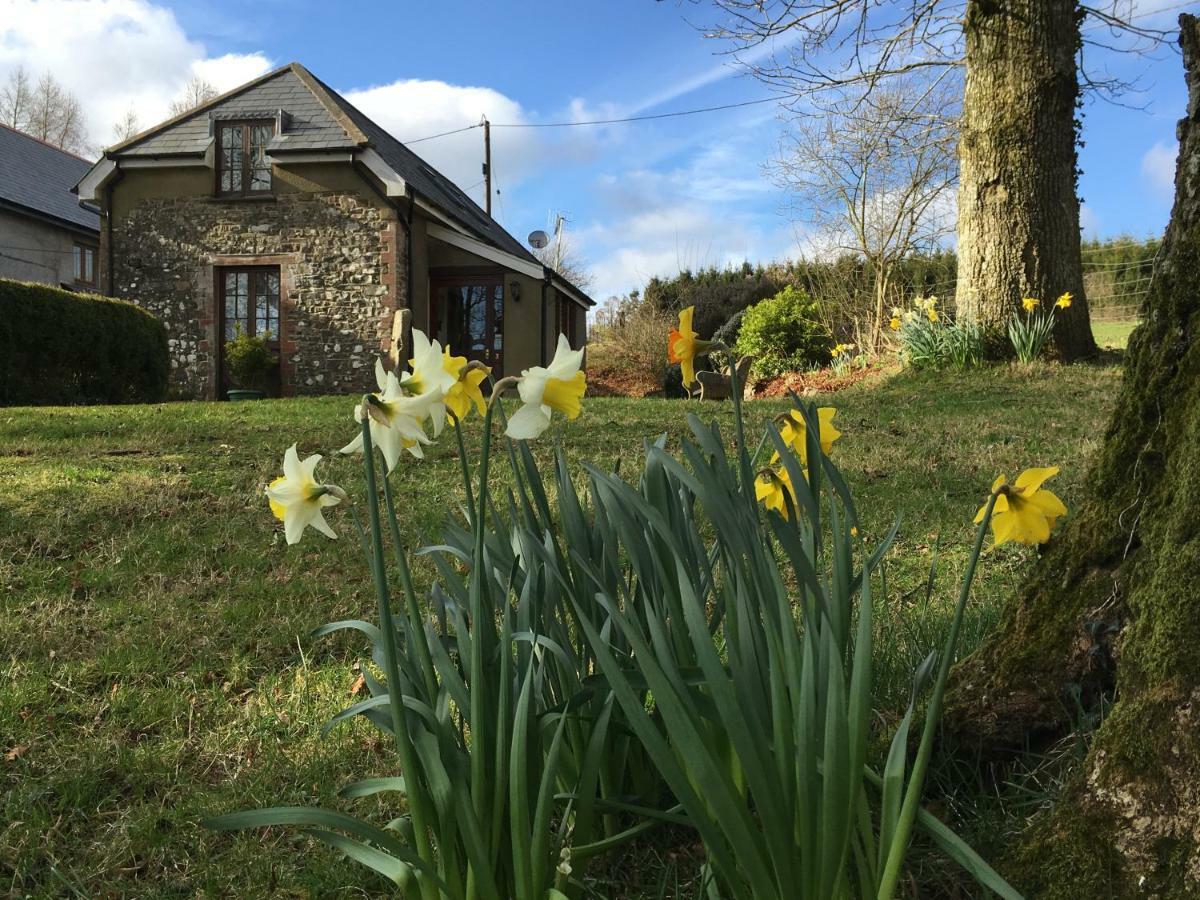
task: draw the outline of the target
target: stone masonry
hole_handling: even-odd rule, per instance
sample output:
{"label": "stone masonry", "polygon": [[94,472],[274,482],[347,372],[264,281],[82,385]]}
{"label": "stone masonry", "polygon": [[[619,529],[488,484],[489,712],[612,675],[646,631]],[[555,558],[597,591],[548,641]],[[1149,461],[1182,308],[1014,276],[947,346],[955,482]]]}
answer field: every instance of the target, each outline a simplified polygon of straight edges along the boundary
{"label": "stone masonry", "polygon": [[364,196],[337,192],[288,192],[269,200],[223,200],[201,197],[141,200],[116,222],[113,234],[114,257],[113,294],[139,303],[162,319],[168,330],[173,395],[189,398],[216,398],[218,354],[216,274],[220,266],[279,265],[281,280],[281,381],[284,395],[357,392],[374,386],[373,363],[390,338],[392,313],[401,297],[403,257],[395,213]]}

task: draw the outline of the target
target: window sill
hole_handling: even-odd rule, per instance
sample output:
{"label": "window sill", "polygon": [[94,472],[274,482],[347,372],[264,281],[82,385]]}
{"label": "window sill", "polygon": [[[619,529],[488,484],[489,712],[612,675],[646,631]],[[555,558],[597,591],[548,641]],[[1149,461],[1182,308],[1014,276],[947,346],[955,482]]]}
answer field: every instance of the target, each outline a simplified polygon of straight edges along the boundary
{"label": "window sill", "polygon": [[228,195],[214,195],[208,199],[212,201],[226,203],[243,203],[248,202],[252,203],[275,202],[278,197],[272,193],[270,194]]}

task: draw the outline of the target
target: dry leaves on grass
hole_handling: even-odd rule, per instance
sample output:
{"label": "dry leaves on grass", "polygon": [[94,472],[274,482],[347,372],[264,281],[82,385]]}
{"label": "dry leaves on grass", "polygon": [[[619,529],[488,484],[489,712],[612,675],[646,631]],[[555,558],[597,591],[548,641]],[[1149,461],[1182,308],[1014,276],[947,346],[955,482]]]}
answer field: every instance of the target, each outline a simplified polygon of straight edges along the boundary
{"label": "dry leaves on grass", "polygon": [[853,368],[840,375],[829,368],[806,372],[796,372],[788,373],[773,379],[758,382],[754,389],[754,397],[758,399],[787,397],[793,392],[801,396],[807,396],[838,391],[869,379],[880,377],[886,370],[876,367],[870,367],[865,369]]}

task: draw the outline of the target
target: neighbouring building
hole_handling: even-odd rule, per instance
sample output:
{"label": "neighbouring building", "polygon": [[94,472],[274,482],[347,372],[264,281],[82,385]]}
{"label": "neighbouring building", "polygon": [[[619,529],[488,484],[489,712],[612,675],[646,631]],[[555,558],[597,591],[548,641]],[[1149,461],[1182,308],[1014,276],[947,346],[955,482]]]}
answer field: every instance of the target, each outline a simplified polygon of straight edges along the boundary
{"label": "neighbouring building", "polygon": [[101,209],[100,283],[105,293],[134,301],[158,315],[167,326],[175,394],[195,398],[220,398],[229,384],[222,361],[224,343],[238,328],[267,337],[281,361],[275,387],[281,395],[361,391],[374,386],[374,359],[390,349],[395,311],[410,308],[413,324],[462,354],[488,363],[498,377],[546,362],[562,332],[576,348],[586,341],[586,312],[594,301],[540,262],[455,185],[296,62],[291,63],[113,147],[79,182],[78,195]]}
{"label": "neighbouring building", "polygon": [[0,123],[0,278],[39,282],[79,290],[96,290],[98,283],[97,259],[100,217],[95,207],[82,205],[73,190],[76,184],[91,168],[93,163]]}

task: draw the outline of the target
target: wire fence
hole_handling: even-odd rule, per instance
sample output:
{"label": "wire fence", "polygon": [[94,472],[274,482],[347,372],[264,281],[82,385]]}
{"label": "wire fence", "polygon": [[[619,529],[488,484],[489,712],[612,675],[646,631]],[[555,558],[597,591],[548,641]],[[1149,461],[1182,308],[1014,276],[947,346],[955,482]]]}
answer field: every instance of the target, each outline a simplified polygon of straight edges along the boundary
{"label": "wire fence", "polygon": [[[1141,241],[1083,248],[1084,287],[1091,321],[1095,323],[1135,323],[1139,318],[1142,304],[1151,287],[1154,256],[1153,248]],[[917,296],[937,298],[944,309],[953,312],[957,285],[955,272],[948,266],[934,281],[927,278],[923,284],[902,290],[909,302]],[[1131,252],[1130,258],[1116,260],[1095,258],[1101,251],[1110,257],[1114,250]]]}

